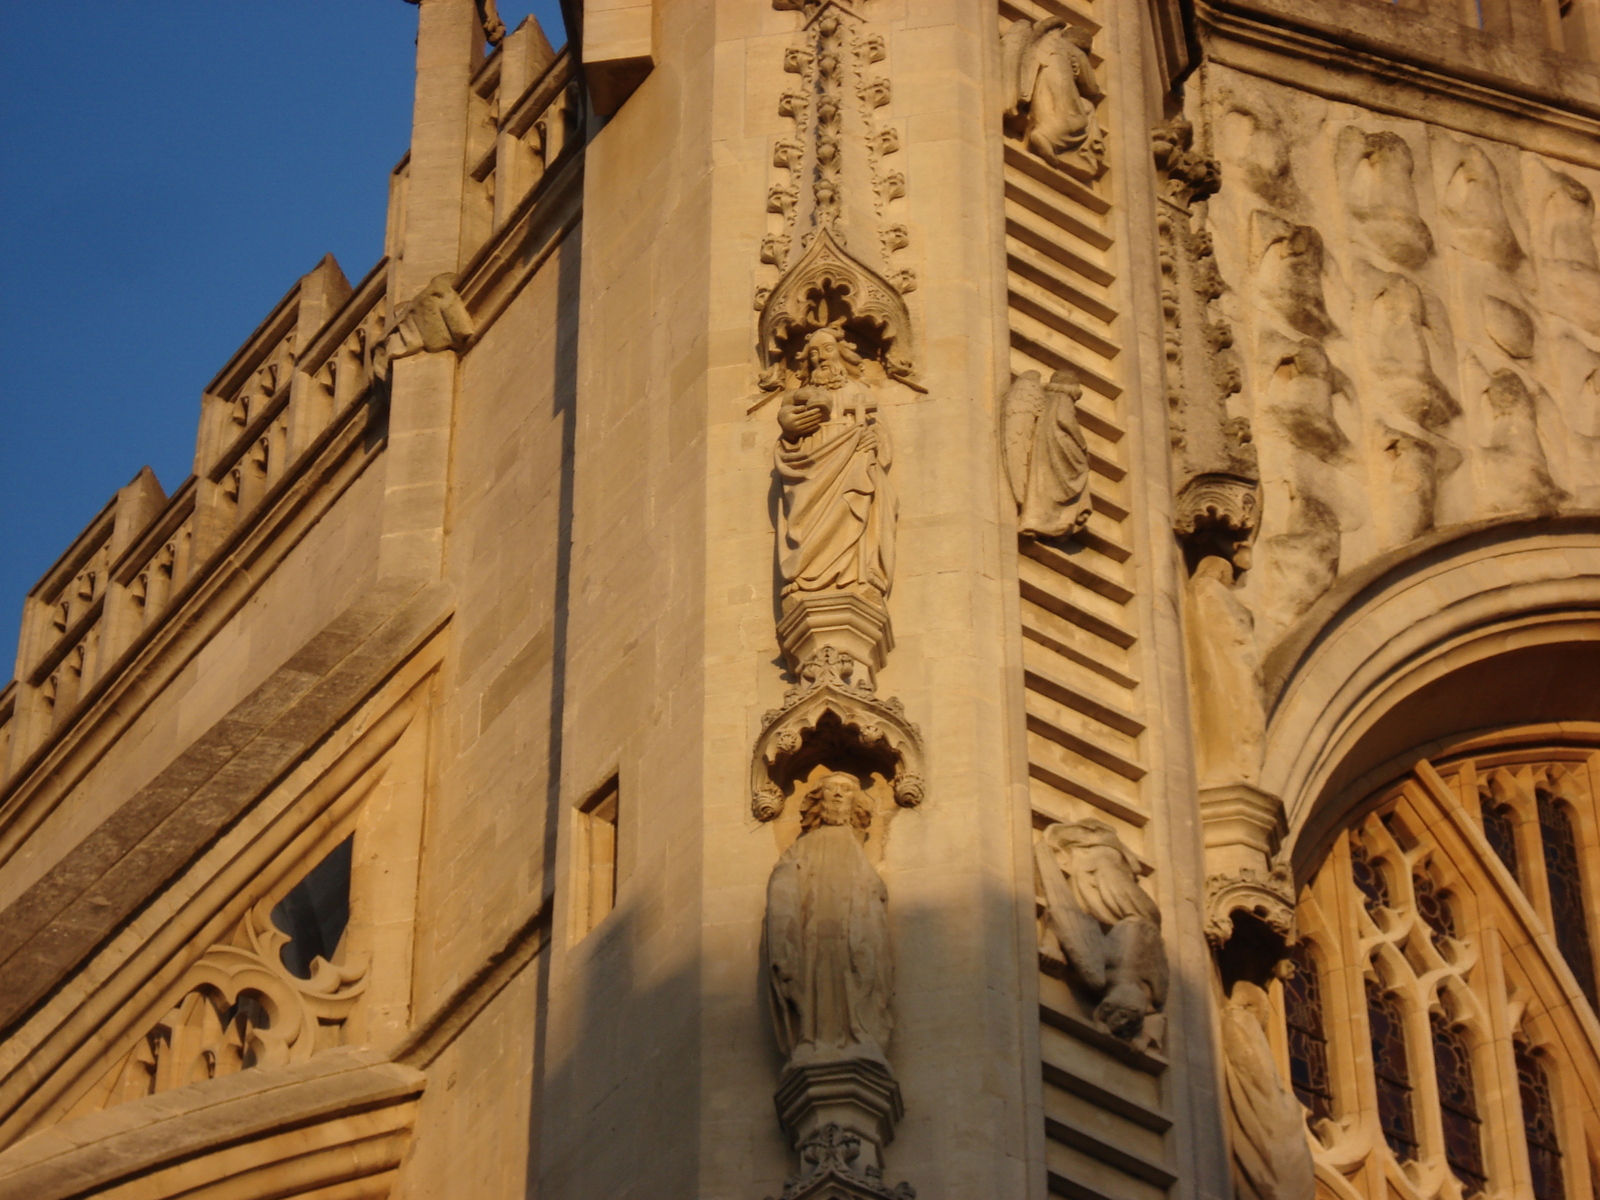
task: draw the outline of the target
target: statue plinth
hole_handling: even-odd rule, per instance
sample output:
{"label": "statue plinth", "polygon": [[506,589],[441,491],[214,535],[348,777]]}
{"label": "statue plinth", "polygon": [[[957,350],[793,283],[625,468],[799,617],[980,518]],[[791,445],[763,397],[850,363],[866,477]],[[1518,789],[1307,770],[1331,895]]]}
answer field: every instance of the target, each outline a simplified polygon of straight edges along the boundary
{"label": "statue plinth", "polygon": [[1232,937],[1235,912],[1249,913],[1285,940],[1293,940],[1295,892],[1287,865],[1276,860],[1285,821],[1281,800],[1257,787],[1242,782],[1199,791],[1206,865],[1207,937],[1219,948]]}
{"label": "statue plinth", "polygon": [[780,1123],[801,1153],[830,1127],[851,1131],[861,1139],[856,1170],[882,1170],[882,1148],[893,1139],[894,1126],[904,1113],[899,1085],[885,1065],[869,1059],[852,1058],[794,1066],[785,1069],[775,1096]]}
{"label": "statue plinth", "polygon": [[783,597],[783,612],[777,626],[778,637],[790,669],[797,672],[801,664],[828,645],[848,654],[858,663],[869,665],[873,672],[882,667],[894,644],[888,611],[881,596],[870,590],[826,589],[812,592],[795,592]]}

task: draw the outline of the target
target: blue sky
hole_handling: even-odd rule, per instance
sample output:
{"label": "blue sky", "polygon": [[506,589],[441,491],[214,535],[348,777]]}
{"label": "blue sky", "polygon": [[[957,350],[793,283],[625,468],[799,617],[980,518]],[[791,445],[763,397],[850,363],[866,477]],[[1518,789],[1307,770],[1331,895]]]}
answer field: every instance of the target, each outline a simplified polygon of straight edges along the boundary
{"label": "blue sky", "polygon": [[[355,282],[381,253],[387,174],[408,144],[417,9],[401,0],[73,0],[73,4],[7,3],[0,21],[0,325],[6,334],[0,357],[0,683],[11,675],[22,597],[114,492],[148,463],[170,493],[190,472],[201,389],[294,281],[330,250]],[[557,0],[502,0],[500,10],[510,28],[533,11],[557,47],[564,39]]]}

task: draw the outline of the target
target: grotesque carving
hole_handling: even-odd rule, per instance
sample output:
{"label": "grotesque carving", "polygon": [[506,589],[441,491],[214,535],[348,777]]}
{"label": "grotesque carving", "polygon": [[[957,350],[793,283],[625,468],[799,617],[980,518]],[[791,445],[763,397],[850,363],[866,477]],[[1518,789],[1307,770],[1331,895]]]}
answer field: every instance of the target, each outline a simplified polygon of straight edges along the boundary
{"label": "grotesque carving", "polygon": [[828,589],[866,589],[881,600],[889,592],[893,571],[896,501],[886,473],[893,457],[888,432],[876,419],[877,404],[872,392],[860,379],[860,358],[831,327],[815,330],[805,342],[800,386],[785,392],[777,412],[781,433],[774,455],[782,486],[778,533],[780,570],[784,581],[784,595]]}
{"label": "grotesque carving", "polygon": [[1267,993],[1257,984],[1242,979],[1234,983],[1222,1013],[1222,1038],[1237,1200],[1310,1200],[1315,1193],[1313,1160],[1305,1133],[1304,1110],[1281,1078],[1266,1032],[1272,1009]]}
{"label": "grotesque carving", "polygon": [[801,811],[801,834],[779,860],[769,880],[766,925],[766,962],[775,1033],[791,1066],[821,1059],[866,1058],[882,1062],[891,1031],[892,965],[889,951],[886,889],[861,848],[873,821],[872,803],[853,776],[834,772],[806,791]]}
{"label": "grotesque carving", "polygon": [[435,277],[409,302],[398,307],[394,324],[373,350],[373,373],[376,378],[387,378],[390,363],[397,359],[425,352],[429,353],[464,349],[475,332],[474,323],[462,299],[454,290],[455,274],[447,273]]}
{"label": "grotesque carving", "polygon": [[1420,217],[1413,175],[1414,161],[1411,149],[1405,139],[1392,132],[1367,133],[1351,125],[1339,135],[1336,153],[1338,173],[1346,206],[1376,247],[1397,264],[1414,270],[1423,266],[1434,252],[1432,233]]}
{"label": "grotesque carving", "polygon": [[1096,178],[1102,170],[1105,148],[1094,105],[1103,97],[1089,57],[1093,34],[1054,15],[1034,22],[1019,18],[1002,37],[1003,77],[1009,93],[1005,117],[1009,131],[1022,138],[1028,149],[1052,165]]}
{"label": "grotesque carving", "polygon": [[1095,818],[1047,826],[1035,848],[1036,862],[1046,901],[1048,918],[1074,978],[1095,999],[1094,1019],[1120,1038],[1133,1041],[1145,1033],[1146,1018],[1165,1007],[1168,973],[1157,905],[1137,884],[1138,861],[1108,824]]}
{"label": "grotesque carving", "polygon": [[1029,370],[1016,378],[1004,399],[1001,420],[1006,467],[1019,512],[1019,533],[1040,537],[1057,537],[1074,533],[1087,523],[1092,512],[1087,447],[1075,412],[1083,388],[1073,370],[1055,370],[1048,384],[1042,384],[1039,372]]}

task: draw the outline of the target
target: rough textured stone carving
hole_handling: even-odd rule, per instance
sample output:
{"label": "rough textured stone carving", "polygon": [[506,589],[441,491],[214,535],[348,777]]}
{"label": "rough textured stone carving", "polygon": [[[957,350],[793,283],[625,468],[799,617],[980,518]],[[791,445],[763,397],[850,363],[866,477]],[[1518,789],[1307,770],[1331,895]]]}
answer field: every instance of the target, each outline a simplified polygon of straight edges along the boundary
{"label": "rough textured stone carving", "polygon": [[1324,338],[1336,331],[1325,305],[1323,282],[1325,252],[1321,235],[1311,226],[1293,224],[1268,211],[1258,209],[1251,217],[1252,256],[1257,274],[1257,287],[1286,323],[1300,333],[1313,338]]}
{"label": "rough textured stone carving", "polygon": [[1255,984],[1242,979],[1234,984],[1222,1013],[1222,1044],[1229,1110],[1233,1166],[1238,1200],[1311,1200],[1315,1193],[1313,1162],[1304,1126],[1304,1109],[1280,1076],[1266,1031],[1273,1010],[1266,992]]}
{"label": "rough textured stone carving", "polygon": [[890,1008],[893,990],[885,887],[861,848],[873,818],[872,802],[852,775],[833,772],[805,792],[801,810],[801,834],[779,860],[769,880],[765,948],[774,1030],[790,1066],[848,1058],[868,1058],[882,1063],[893,1024]]}
{"label": "rough textured stone carving", "polygon": [[800,386],[784,392],[777,414],[781,432],[774,455],[782,486],[779,520],[779,563],[785,595],[834,589],[863,589],[881,599],[887,596],[892,581],[896,502],[886,474],[893,457],[887,430],[876,420],[877,400],[860,378],[860,358],[831,327],[813,331],[805,342]]}
{"label": "rough textured stone carving", "polygon": [[1048,383],[1042,383],[1039,372],[1029,370],[1016,378],[1004,398],[1001,420],[1005,460],[1013,494],[1019,510],[1019,533],[1041,537],[1069,536],[1087,523],[1092,512],[1087,447],[1076,415],[1076,403],[1082,393],[1082,385],[1072,370],[1056,370]]}
{"label": "rough textured stone carving", "polygon": [[1336,150],[1337,170],[1346,207],[1375,246],[1396,264],[1413,270],[1422,267],[1435,252],[1432,232],[1420,216],[1414,178],[1414,160],[1410,146],[1400,135],[1387,131],[1368,133],[1350,125],[1340,132]]}
{"label": "rough textured stone carving", "polygon": [[1104,169],[1105,144],[1094,106],[1104,96],[1089,59],[1093,34],[1054,15],[1037,21],[1016,20],[1002,36],[1003,78],[1008,90],[1005,115],[1008,131],[1021,138],[1028,149],[1052,165],[1094,178]]}
{"label": "rough textured stone carving", "polygon": [[1058,939],[1074,979],[1095,999],[1094,1019],[1118,1037],[1133,1041],[1145,1033],[1146,1018],[1164,1008],[1169,971],[1160,929],[1160,911],[1136,880],[1140,864],[1107,823],[1093,818],[1047,826],[1034,849],[1051,929]]}
{"label": "rough textured stone carving", "polygon": [[1452,223],[1452,240],[1462,251],[1506,271],[1514,271],[1524,259],[1524,251],[1511,225],[1504,203],[1498,170],[1481,147],[1470,143],[1462,147],[1461,159],[1450,178],[1444,192],[1442,209]]}
{"label": "rough textured stone carving", "polygon": [[1544,202],[1542,217],[1542,268],[1548,284],[1546,291],[1552,308],[1588,332],[1600,336],[1600,253],[1594,238],[1595,204],[1590,190],[1565,173],[1551,171],[1550,175],[1551,189]]}
{"label": "rough textured stone carving", "polygon": [[1568,496],[1552,479],[1539,434],[1535,398],[1520,375],[1509,368],[1496,371],[1489,380],[1483,395],[1489,424],[1487,437],[1481,450],[1485,488],[1491,512],[1531,511],[1552,514]]}

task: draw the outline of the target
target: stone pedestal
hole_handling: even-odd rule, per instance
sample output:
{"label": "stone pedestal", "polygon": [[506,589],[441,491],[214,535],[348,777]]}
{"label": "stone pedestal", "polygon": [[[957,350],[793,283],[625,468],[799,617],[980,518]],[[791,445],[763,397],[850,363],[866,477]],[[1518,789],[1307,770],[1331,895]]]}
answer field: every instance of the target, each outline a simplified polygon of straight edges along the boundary
{"label": "stone pedestal", "polygon": [[892,1140],[895,1125],[904,1113],[899,1085],[885,1065],[862,1058],[787,1067],[775,1095],[780,1123],[805,1160],[808,1146],[819,1139],[829,1126],[849,1131],[861,1138],[856,1170],[882,1170],[882,1148]]}
{"label": "stone pedestal", "polygon": [[778,637],[791,671],[797,671],[801,664],[826,646],[834,646],[874,672],[883,666],[893,641],[889,615],[881,596],[871,591],[829,589],[821,591],[792,593],[784,598],[782,615],[777,626]]}
{"label": "stone pedestal", "polygon": [[1283,807],[1279,798],[1247,783],[1238,783],[1201,790],[1199,794],[1207,876],[1207,936],[1218,947],[1227,942],[1233,931],[1232,916],[1237,911],[1248,912],[1284,938],[1292,936],[1295,898],[1288,867],[1275,861],[1284,825]]}

